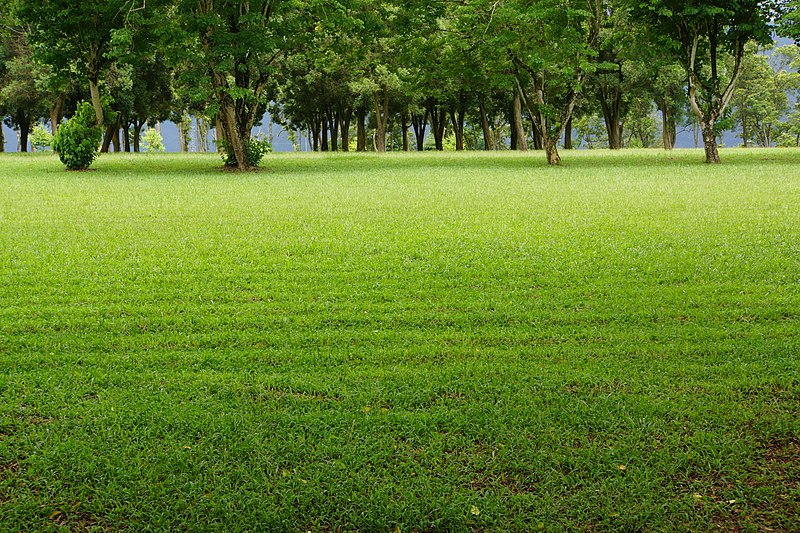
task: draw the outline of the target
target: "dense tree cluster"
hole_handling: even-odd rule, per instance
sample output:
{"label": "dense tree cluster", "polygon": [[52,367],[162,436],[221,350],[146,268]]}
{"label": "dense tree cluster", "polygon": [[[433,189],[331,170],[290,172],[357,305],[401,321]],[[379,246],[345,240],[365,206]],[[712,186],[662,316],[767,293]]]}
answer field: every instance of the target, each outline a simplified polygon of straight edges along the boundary
{"label": "dense tree cluster", "polygon": [[0,116],[19,133],[21,150],[27,150],[31,128],[49,121],[54,131],[83,99],[91,103],[97,125],[103,127],[102,150],[139,150],[142,127],[171,118],[179,127],[183,150],[194,116],[199,148],[208,149],[208,131],[213,127],[237,167],[247,168],[252,131],[268,110],[295,138],[306,135],[314,150],[501,149],[542,149],[551,165],[560,162],[559,147],[674,146],[679,124],[694,124],[705,148],[707,162],[719,162],[717,144],[721,130],[739,127],[744,145],[799,144],[800,118],[797,102],[799,55],[795,45],[772,49],[774,32],[798,40],[798,2],[794,0],[377,0],[11,0],[0,6]]}

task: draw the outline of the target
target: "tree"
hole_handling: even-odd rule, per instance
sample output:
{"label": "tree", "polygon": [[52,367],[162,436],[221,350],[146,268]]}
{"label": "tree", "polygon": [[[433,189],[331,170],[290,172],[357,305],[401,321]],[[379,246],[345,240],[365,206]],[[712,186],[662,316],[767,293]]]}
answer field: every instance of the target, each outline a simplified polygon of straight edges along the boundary
{"label": "tree", "polygon": [[462,11],[467,23],[474,27],[473,34],[485,40],[486,45],[506,57],[522,104],[532,119],[535,137],[541,141],[549,164],[556,165],[560,163],[557,145],[569,123],[588,74],[593,71],[599,36],[599,16],[604,6],[601,0],[572,1],[568,0],[522,0],[496,1],[480,0]]}
{"label": "tree", "polygon": [[77,2],[70,0],[15,0],[14,9],[18,18],[27,29],[34,54],[60,74],[75,71],[87,80],[92,104],[98,125],[103,125],[105,119],[100,90],[100,80],[109,64],[108,53],[114,31],[124,28],[131,12],[153,8],[132,0],[84,0]]}
{"label": "tree", "polygon": [[228,146],[234,155],[240,171],[248,168],[245,150],[250,141],[252,128],[262,116],[270,99],[268,91],[276,60],[297,47],[299,42],[314,30],[314,20],[312,13],[316,4],[312,2],[265,0],[216,1],[212,0],[179,0],[175,13],[185,34],[180,42],[191,47],[187,60],[198,78],[203,77],[211,88],[216,109],[218,135]]}
{"label": "tree", "polygon": [[784,70],[776,72],[770,64],[769,58],[753,46],[748,46],[743,62],[742,74],[732,100],[733,114],[735,120],[741,127],[744,146],[752,142],[764,147],[772,146],[779,129],[780,120],[789,110],[789,102],[787,91],[796,77]]}
{"label": "tree", "polygon": [[717,123],[723,116],[733,96],[734,90],[741,73],[746,44],[750,41],[764,44],[771,41],[771,14],[767,5],[758,0],[628,0],[634,15],[647,23],[654,36],[653,41],[662,43],[661,48],[665,54],[671,53],[681,60],[687,74],[687,93],[690,106],[701,127],[707,163],[720,163],[717,141]]}

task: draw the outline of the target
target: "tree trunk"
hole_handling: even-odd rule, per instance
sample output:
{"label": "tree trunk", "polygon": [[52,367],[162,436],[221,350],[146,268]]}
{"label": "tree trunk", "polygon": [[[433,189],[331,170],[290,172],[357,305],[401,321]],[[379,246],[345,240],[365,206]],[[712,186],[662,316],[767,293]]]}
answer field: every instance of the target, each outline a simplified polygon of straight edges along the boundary
{"label": "tree trunk", "polygon": [[401,118],[402,143],[404,152],[409,152],[409,130],[408,115],[404,112]]}
{"label": "tree trunk", "polygon": [[208,151],[208,125],[206,121],[202,118],[198,116],[197,121],[197,152],[203,153]]}
{"label": "tree trunk", "polygon": [[112,138],[112,144],[114,152],[117,153],[121,151],[120,128],[116,128],[114,132],[114,134]]}
{"label": "tree trunk", "polygon": [[513,105],[513,126],[516,138],[516,145],[515,149],[521,151],[527,151],[528,149],[525,132],[524,131],[522,119],[522,105],[520,93],[515,90]]}
{"label": "tree trunk", "polygon": [[703,139],[705,151],[705,162],[711,164],[719,164],[720,160],[717,143],[716,134],[714,130],[714,124],[712,120],[711,122],[705,122],[702,126]]}
{"label": "tree trunk", "polygon": [[342,112],[340,125],[341,135],[342,151],[347,152],[349,151],[350,137],[350,124],[352,116],[352,111],[349,107]]}
{"label": "tree trunk", "polygon": [[17,116],[17,123],[19,130],[19,144],[18,151],[23,152],[28,152],[28,141],[30,129],[30,117],[22,111],[18,111]]}
{"label": "tree trunk", "polygon": [[492,140],[492,134],[488,119],[486,110],[485,105],[485,101],[482,95],[479,102],[479,109],[481,120],[481,125],[483,134],[484,144],[484,149],[487,151],[493,150],[494,148]]}
{"label": "tree trunk", "polygon": [[451,111],[450,116],[455,136],[456,144],[456,151],[464,151],[464,117],[463,113]]}
{"label": "tree trunk", "polygon": [[428,98],[427,105],[431,123],[431,129],[434,135],[435,149],[438,151],[443,151],[443,142],[446,125],[446,112],[434,98]]}
{"label": "tree trunk", "polygon": [[316,118],[311,120],[309,127],[309,138],[312,152],[316,152],[320,150],[320,127],[319,123]]}
{"label": "tree trunk", "polygon": [[[620,90],[613,90],[613,94],[609,95],[605,87],[601,87],[598,92],[598,98],[601,108],[608,136],[609,148],[613,150],[621,149],[623,146],[623,126],[621,122],[622,102],[622,95]],[[620,80],[622,75],[620,74]]]}
{"label": "tree trunk", "polygon": [[321,118],[319,131],[321,135],[321,151],[326,152],[330,151],[328,140],[328,129],[327,118],[324,114]]}
{"label": "tree trunk", "polygon": [[187,134],[187,130],[184,118],[182,115],[177,122],[178,132],[179,148],[179,152],[184,153],[188,151]]}
{"label": "tree trunk", "polygon": [[89,77],[89,81],[91,101],[96,115],[96,124],[101,127],[104,123],[104,114],[98,84],[98,79]]}
{"label": "tree trunk", "polygon": [[567,151],[573,149],[572,138],[572,117],[570,117],[565,126],[564,133],[564,147]]}
{"label": "tree trunk", "polygon": [[60,125],[63,118],[63,108],[65,101],[66,97],[65,93],[60,93],[56,98],[54,103],[50,111],[51,129],[51,134],[54,135]]}
{"label": "tree trunk", "polygon": [[662,109],[662,139],[665,151],[674,149],[677,134],[675,125],[671,110],[666,105]]}
{"label": "tree trunk", "polygon": [[117,113],[117,118],[114,124],[110,124],[106,126],[103,140],[101,148],[101,153],[108,153],[111,144],[114,139],[115,135],[118,131],[121,123],[121,113]]}
{"label": "tree trunk", "polygon": [[5,139],[4,132],[2,126],[2,121],[0,121],[0,153],[4,153],[5,151]]}
{"label": "tree trunk", "polygon": [[366,128],[366,110],[362,108],[359,108],[356,113],[357,117],[357,152],[363,152],[367,151]]}
{"label": "tree trunk", "polygon": [[236,159],[236,168],[239,170],[248,170],[248,164],[244,147],[244,141],[238,129],[236,121],[234,104],[230,97],[222,98],[219,112],[222,116],[221,124],[222,128],[222,136],[226,143],[228,150],[232,150]]}
{"label": "tree trunk", "polygon": [[748,148],[748,137],[747,124],[746,117],[742,117],[742,134],[743,146],[744,148]]}
{"label": "tree trunk", "polygon": [[330,119],[330,129],[331,133],[330,144],[331,150],[335,152],[338,151],[339,127],[339,112],[331,112]]}
{"label": "tree trunk", "polygon": [[424,142],[427,125],[427,121],[429,112],[427,109],[422,115],[414,113],[411,116],[412,125],[414,132],[417,150],[418,151],[424,151]]}
{"label": "tree trunk", "polygon": [[134,153],[140,153],[140,147],[141,131],[146,122],[144,121],[139,122],[138,118],[134,118],[133,127],[133,149]]}
{"label": "tree trunk", "polygon": [[543,140],[544,147],[546,154],[547,160],[549,165],[560,165],[561,159],[557,147],[557,139],[554,139],[549,136],[545,136]]}
{"label": "tree trunk", "polygon": [[380,99],[377,93],[373,95],[373,99],[376,125],[376,130],[374,140],[374,147],[377,152],[386,152],[386,143],[388,119],[389,95],[389,91],[388,87],[384,87]]}

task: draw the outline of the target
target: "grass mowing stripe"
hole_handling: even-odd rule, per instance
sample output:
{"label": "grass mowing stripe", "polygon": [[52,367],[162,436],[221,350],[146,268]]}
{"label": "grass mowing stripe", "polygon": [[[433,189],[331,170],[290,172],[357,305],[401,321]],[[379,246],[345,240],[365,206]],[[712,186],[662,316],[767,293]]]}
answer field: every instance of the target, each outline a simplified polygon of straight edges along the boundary
{"label": "grass mowing stripe", "polygon": [[700,165],[698,152],[571,153],[561,169],[548,168],[532,154],[271,155],[266,171],[241,175],[215,170],[216,156],[110,156],[99,159],[93,172],[65,173],[52,157],[3,155],[0,200],[0,525],[4,529],[104,529],[435,530],[630,529],[789,528],[798,520],[798,412],[800,383],[798,351],[800,187],[797,151],[735,150],[721,167]]}

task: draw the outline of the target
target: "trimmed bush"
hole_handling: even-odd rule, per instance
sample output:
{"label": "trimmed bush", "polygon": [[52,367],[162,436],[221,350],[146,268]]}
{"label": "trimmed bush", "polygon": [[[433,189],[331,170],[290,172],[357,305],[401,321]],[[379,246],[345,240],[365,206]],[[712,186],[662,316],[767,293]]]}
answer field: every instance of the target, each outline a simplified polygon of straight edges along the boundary
{"label": "trimmed bush", "polygon": [[87,102],[80,102],[75,114],[64,124],[59,127],[53,139],[53,148],[59,155],[60,160],[64,163],[69,170],[83,170],[88,168],[98,156],[100,143],[102,139],[102,128],[96,125],[96,118],[94,110],[91,104]]}
{"label": "trimmed bush", "polygon": [[[257,167],[265,154],[272,151],[271,145],[267,140],[251,138],[245,146],[245,153],[248,167]],[[222,157],[226,167],[237,167],[237,160],[235,154],[226,141],[220,139],[217,142],[220,148]]]}

